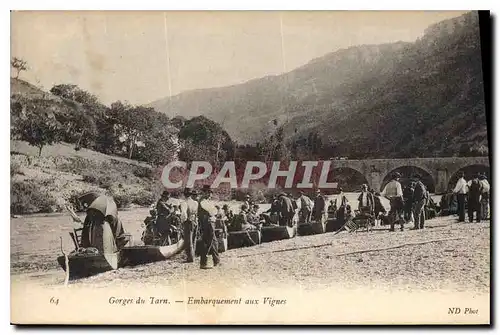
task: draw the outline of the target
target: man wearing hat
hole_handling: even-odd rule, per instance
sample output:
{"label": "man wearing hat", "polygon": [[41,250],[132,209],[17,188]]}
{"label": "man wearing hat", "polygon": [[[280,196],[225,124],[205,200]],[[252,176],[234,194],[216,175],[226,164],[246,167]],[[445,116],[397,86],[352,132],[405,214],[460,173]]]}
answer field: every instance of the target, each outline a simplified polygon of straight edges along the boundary
{"label": "man wearing hat", "polygon": [[196,236],[196,232],[198,228],[198,215],[199,205],[196,199],[198,193],[194,190],[186,189],[184,194],[186,198],[186,202],[182,205],[185,206],[186,219],[183,224],[184,240],[187,259],[186,261],[190,263],[194,261],[195,254]]}
{"label": "man wearing hat", "polygon": [[414,184],[413,199],[412,210],[414,218],[414,229],[423,229],[425,222],[425,205],[428,199],[428,193],[425,186],[421,180],[421,176],[417,174],[413,175]]}
{"label": "man wearing hat", "polygon": [[217,210],[211,200],[210,200],[212,192],[209,185],[204,185],[202,191],[198,209],[198,220],[200,225],[202,244],[202,250],[200,250],[200,268],[205,269],[209,268],[207,263],[209,254],[212,254],[213,265],[216,266],[220,263],[220,259],[218,251],[218,242],[216,236],[215,225]]}
{"label": "man wearing hat", "polygon": [[322,195],[320,190],[318,189],[316,192],[316,197],[314,201],[314,204],[312,212],[312,219],[317,221],[321,221],[322,216],[326,215],[327,208],[326,204],[326,200],[324,196]]}
{"label": "man wearing hat", "polygon": [[156,225],[158,232],[164,236],[168,234],[170,226],[168,217],[172,212],[172,207],[169,202],[170,198],[170,192],[165,190],[162,194],[156,205],[157,216]]}
{"label": "man wearing hat", "polygon": [[374,200],[373,195],[369,192],[367,183],[362,185],[362,190],[358,198],[358,208],[362,214],[366,214],[373,215],[374,211]]}
{"label": "man wearing hat", "polygon": [[277,217],[279,218],[280,208],[280,204],[277,194],[272,197],[270,208],[262,213],[266,225],[272,224],[276,224],[278,220]]}
{"label": "man wearing hat", "polygon": [[471,224],[474,220],[474,213],[476,213],[476,222],[480,222],[482,217],[481,216],[481,206],[480,199],[483,192],[482,185],[479,179],[479,173],[473,179],[468,182],[468,189],[467,206],[469,221]]}
{"label": "man wearing hat", "polygon": [[335,197],[334,201],[334,205],[337,209],[336,217],[337,221],[340,226],[344,225],[348,218],[348,207],[349,203],[347,198],[344,193],[342,187],[338,187],[338,192],[339,192]]}
{"label": "man wearing hat", "polygon": [[307,223],[310,221],[313,204],[312,200],[301,191],[300,190],[298,200],[300,201],[301,207],[300,212],[301,222]]}
{"label": "man wearing hat", "polygon": [[485,220],[488,218],[489,213],[490,191],[490,185],[485,174],[484,173],[480,175],[480,181],[482,188],[481,201],[481,211],[482,219]]}
{"label": "man wearing hat", "polygon": [[230,210],[228,205],[226,204],[225,203],[222,207],[222,209],[224,216],[226,219],[226,221],[228,221],[232,220],[233,216],[233,214],[231,210]]}
{"label": "man wearing hat", "polygon": [[390,202],[390,209],[389,213],[390,221],[390,231],[394,231],[394,227],[397,221],[401,222],[400,223],[400,230],[403,231],[404,229],[404,224],[403,209],[404,205],[402,188],[401,184],[399,180],[401,176],[398,172],[394,173],[390,182],[386,185],[380,195],[388,199]]}
{"label": "man wearing hat", "polygon": [[286,193],[282,192],[283,193],[280,193],[278,198],[279,204],[279,225],[282,226],[292,226],[293,217],[295,214],[294,208],[292,202],[292,200],[288,197],[287,197]]}
{"label": "man wearing hat", "polygon": [[459,174],[459,178],[454,189],[453,188],[453,193],[456,194],[457,200],[457,207],[459,219],[457,220],[460,222],[465,222],[465,202],[466,196],[468,192],[468,188],[467,183],[464,177],[464,172],[460,172]]}
{"label": "man wearing hat", "polygon": [[247,212],[252,208],[253,202],[252,203],[251,198],[249,194],[247,194],[246,196],[245,194],[245,199],[243,203],[245,206],[246,204]]}

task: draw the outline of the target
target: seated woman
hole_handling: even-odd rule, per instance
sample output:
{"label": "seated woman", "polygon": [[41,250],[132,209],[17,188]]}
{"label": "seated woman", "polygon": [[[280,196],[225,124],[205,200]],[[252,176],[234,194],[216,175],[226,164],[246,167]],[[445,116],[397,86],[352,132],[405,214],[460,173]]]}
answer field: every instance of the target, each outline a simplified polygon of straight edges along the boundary
{"label": "seated woman", "polygon": [[129,236],[125,232],[122,223],[118,217],[117,206],[113,198],[93,192],[80,196],[77,200],[80,206],[86,209],[86,216],[83,225],[81,240],[81,247],[85,248],[94,247],[102,253],[112,253],[116,252],[125,246],[129,241]]}
{"label": "seated woman", "polygon": [[247,215],[247,218],[248,222],[254,225],[259,225],[260,220],[260,216],[258,212],[259,208],[260,207],[256,204],[254,204]]}
{"label": "seated woman", "polygon": [[240,212],[235,218],[229,228],[229,231],[235,231],[252,230],[257,229],[257,227],[249,222],[248,220],[248,216],[247,211],[248,211],[248,207],[245,203],[241,206],[241,210]]}

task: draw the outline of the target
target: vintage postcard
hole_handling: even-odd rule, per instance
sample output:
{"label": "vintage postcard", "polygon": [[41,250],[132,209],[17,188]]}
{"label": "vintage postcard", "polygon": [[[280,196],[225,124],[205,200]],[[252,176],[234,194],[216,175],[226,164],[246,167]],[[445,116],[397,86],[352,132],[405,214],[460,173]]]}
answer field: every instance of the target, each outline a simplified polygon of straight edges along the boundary
{"label": "vintage postcard", "polygon": [[357,325],[490,324],[491,269],[490,264],[490,163],[488,82],[483,74],[490,72],[489,12],[467,11],[15,11],[11,13],[10,146],[11,189],[10,218],[11,324],[119,324],[124,325],[227,324]]}

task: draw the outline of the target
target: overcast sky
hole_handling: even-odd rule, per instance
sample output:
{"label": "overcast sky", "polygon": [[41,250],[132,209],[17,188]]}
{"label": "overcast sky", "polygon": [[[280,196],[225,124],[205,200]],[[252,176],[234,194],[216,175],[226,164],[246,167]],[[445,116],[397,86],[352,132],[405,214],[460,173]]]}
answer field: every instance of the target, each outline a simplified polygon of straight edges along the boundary
{"label": "overcast sky", "polygon": [[416,40],[429,25],[448,18],[459,16],[464,12],[437,12],[433,11],[407,12],[318,12],[299,12],[17,12],[12,14],[12,56],[20,57],[28,61],[31,70],[21,74],[20,78],[49,90],[54,84],[67,83],[76,84],[98,96],[106,104],[120,99],[135,104],[142,104],[187,90],[236,84],[260,77],[289,71],[327,53],[353,45]]}

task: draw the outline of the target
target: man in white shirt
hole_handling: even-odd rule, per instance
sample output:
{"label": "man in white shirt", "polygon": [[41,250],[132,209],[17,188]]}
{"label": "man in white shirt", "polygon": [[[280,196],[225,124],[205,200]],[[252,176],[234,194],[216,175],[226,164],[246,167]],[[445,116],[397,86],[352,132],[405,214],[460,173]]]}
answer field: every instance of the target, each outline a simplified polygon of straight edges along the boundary
{"label": "man in white shirt", "polygon": [[457,197],[457,207],[459,219],[457,220],[460,222],[465,222],[465,200],[468,190],[467,182],[464,178],[464,174],[462,171],[459,175],[459,179],[453,191],[454,195],[455,193]]}
{"label": "man in white shirt", "polygon": [[390,202],[390,206],[389,217],[391,221],[391,226],[390,231],[394,231],[394,228],[396,221],[400,221],[400,230],[403,231],[404,229],[404,224],[403,209],[404,205],[402,187],[399,181],[401,175],[396,172],[393,176],[391,181],[387,184],[381,193],[381,195],[388,199]]}

